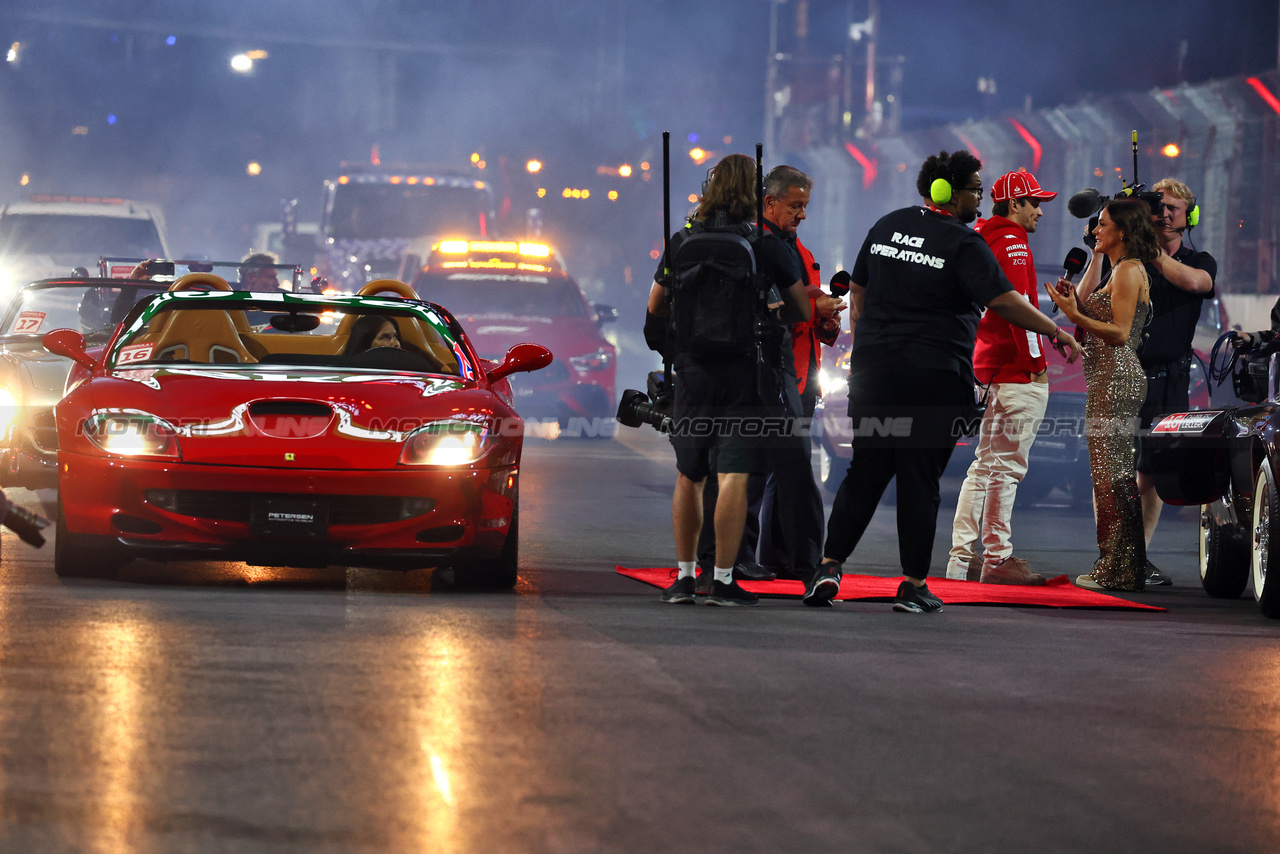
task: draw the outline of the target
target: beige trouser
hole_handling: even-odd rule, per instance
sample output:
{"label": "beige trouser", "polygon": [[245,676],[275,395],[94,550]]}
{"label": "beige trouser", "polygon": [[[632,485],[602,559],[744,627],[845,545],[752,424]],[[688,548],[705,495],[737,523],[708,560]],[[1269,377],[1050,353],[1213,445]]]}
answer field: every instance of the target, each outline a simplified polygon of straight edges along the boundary
{"label": "beige trouser", "polygon": [[963,579],[980,537],[984,550],[984,568],[992,568],[1012,554],[1010,521],[1017,487],[1027,470],[1028,456],[1047,406],[1049,386],[1042,382],[992,384],[974,459],[959,492],[946,577]]}

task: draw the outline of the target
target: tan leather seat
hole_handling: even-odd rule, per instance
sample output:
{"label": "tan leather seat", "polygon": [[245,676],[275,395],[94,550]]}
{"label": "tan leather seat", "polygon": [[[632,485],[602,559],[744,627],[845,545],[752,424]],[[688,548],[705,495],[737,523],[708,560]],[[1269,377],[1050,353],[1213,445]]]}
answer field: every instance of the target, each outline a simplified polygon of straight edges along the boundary
{"label": "tan leather seat", "polygon": [[214,364],[254,363],[258,360],[247,350],[229,313],[224,310],[205,310],[187,309],[172,312],[173,317],[165,326],[155,346],[153,358],[157,360],[174,359],[188,359],[192,362]]}

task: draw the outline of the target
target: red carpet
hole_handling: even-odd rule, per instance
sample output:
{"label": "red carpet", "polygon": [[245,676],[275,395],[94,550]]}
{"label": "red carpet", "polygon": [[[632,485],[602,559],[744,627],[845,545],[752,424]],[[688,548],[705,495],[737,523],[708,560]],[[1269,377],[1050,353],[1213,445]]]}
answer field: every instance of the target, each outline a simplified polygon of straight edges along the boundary
{"label": "red carpet", "polygon": [[[1066,575],[1048,579],[1046,586],[1023,586],[984,584],[930,577],[929,589],[947,605],[1001,605],[1068,608],[1095,608],[1163,611],[1167,609],[1130,601],[1116,596],[1076,587]],[[891,601],[902,578],[844,574],[837,600]],[[804,583],[794,580],[776,580],[767,582],[755,581],[738,582],[743,588],[762,596],[800,599],[804,591]],[[675,568],[628,568],[616,566],[617,573],[661,589],[670,585],[677,575]]]}

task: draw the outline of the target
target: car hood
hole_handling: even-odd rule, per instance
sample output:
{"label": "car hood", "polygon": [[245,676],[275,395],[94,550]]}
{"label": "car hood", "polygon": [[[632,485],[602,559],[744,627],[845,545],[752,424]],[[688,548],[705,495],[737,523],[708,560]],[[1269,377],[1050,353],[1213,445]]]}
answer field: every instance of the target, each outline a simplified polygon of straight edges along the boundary
{"label": "car hood", "polygon": [[94,379],[81,388],[93,410],[139,410],[163,419],[177,429],[183,462],[262,467],[380,470],[396,466],[406,435],[426,423],[447,419],[487,420],[493,417],[517,417],[491,391],[455,378],[386,373],[307,370],[258,370],[246,366],[212,370],[175,368],[121,370]]}
{"label": "car hood", "polygon": [[5,345],[4,358],[7,368],[4,382],[12,386],[12,390],[25,405],[51,406],[62,398],[68,374],[73,364],[69,359],[51,354],[36,342]]}

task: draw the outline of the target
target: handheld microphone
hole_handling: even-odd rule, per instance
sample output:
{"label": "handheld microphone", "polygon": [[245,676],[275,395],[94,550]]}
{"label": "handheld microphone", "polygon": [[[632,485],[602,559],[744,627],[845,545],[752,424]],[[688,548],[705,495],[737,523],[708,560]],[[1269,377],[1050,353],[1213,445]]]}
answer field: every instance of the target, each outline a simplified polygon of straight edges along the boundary
{"label": "handheld microphone", "polygon": [[1069,198],[1067,205],[1069,213],[1076,218],[1087,219],[1098,213],[1103,207],[1104,199],[1100,191],[1094,188],[1087,188],[1076,193]]}
{"label": "handheld microphone", "polygon": [[[1073,247],[1068,253],[1063,263],[1064,269],[1064,277],[1069,283],[1073,281],[1075,276],[1083,270],[1088,260],[1088,254],[1082,249],[1078,247]],[[1056,314],[1059,308],[1056,302],[1052,305],[1051,314]]]}
{"label": "handheld microphone", "polygon": [[1078,247],[1073,247],[1068,253],[1063,263],[1064,269],[1064,276],[1068,282],[1072,282],[1075,276],[1083,270],[1088,260],[1088,254],[1082,249]]}
{"label": "handheld microphone", "polygon": [[851,281],[851,276],[846,270],[838,270],[831,278],[829,284],[829,291],[832,297],[843,298],[849,293]]}

